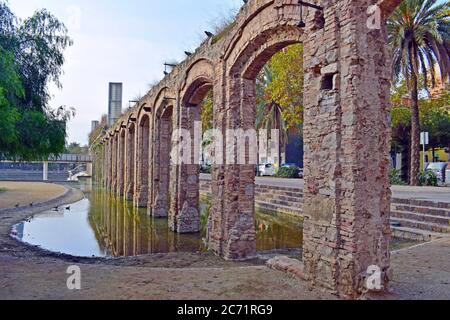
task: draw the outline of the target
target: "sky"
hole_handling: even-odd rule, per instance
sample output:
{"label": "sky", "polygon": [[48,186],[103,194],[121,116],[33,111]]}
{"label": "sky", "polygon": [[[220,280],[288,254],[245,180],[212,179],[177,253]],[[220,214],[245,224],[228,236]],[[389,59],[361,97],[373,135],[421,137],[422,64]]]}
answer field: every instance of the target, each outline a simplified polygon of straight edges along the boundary
{"label": "sky", "polygon": [[9,0],[9,6],[19,18],[24,19],[30,16],[38,9],[45,8],[65,23],[74,42],[73,46],[66,50],[66,61],[63,68],[64,73],[60,80],[63,86],[61,90],[53,85],[49,88],[52,95],[51,107],[56,108],[62,105],[76,108],[76,116],[68,125],[68,142],[87,144],[92,120],[99,120],[103,114],[107,114],[108,104],[108,82],[124,82],[123,109],[127,108],[130,100],[146,93],[151,84],[163,79],[164,61],[180,61],[185,58],[184,51],[193,51],[205,36],[203,31],[212,30],[216,21],[237,11],[242,4],[242,0],[85,0]]}

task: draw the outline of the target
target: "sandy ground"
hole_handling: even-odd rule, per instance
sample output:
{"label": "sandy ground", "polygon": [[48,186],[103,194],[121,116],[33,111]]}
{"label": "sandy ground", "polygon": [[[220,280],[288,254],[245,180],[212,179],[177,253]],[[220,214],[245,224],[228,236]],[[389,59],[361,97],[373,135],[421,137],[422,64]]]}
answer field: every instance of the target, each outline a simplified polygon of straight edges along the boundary
{"label": "sandy ground", "polygon": [[[241,263],[227,262],[210,254],[165,254],[119,259],[90,259],[76,258],[43,251],[39,249],[21,244],[9,236],[12,225],[36,213],[37,208],[28,208],[14,213],[0,214],[0,299],[150,299],[159,300],[182,299],[231,299],[236,300],[287,299],[298,300],[337,299],[318,289],[310,289],[307,283],[291,278],[286,274],[268,269],[260,259]],[[450,240],[447,239],[412,248],[399,251],[392,255],[392,266],[396,272],[391,294],[378,297],[384,299],[450,299]],[[81,270],[81,290],[70,291],[67,287],[67,268],[74,265],[79,266]],[[60,204],[77,202],[83,195],[78,190],[72,190],[59,200]],[[49,203],[48,209],[56,204]],[[47,209],[39,207],[40,211]]]}
{"label": "sandy ground", "polygon": [[63,186],[54,184],[40,183],[14,182],[4,182],[0,181],[0,190],[5,190],[0,193],[0,209],[14,208],[17,204],[22,207],[30,205],[32,203],[42,202],[62,196],[67,191]]}

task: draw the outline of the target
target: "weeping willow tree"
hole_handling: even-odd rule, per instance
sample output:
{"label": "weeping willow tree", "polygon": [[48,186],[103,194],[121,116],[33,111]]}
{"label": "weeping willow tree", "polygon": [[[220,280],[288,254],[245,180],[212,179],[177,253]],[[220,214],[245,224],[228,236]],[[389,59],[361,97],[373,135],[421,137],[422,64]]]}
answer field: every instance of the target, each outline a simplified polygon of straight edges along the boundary
{"label": "weeping willow tree", "polygon": [[31,17],[23,21],[19,21],[4,2],[0,2],[0,157],[25,161],[46,159],[50,156],[63,153],[66,142],[66,123],[74,115],[74,111],[63,106],[55,109],[50,107],[50,94],[48,88],[50,83],[54,83],[61,88],[59,80],[64,62],[64,50],[73,43],[68,36],[66,27],[55,17],[45,10],[38,11]]}

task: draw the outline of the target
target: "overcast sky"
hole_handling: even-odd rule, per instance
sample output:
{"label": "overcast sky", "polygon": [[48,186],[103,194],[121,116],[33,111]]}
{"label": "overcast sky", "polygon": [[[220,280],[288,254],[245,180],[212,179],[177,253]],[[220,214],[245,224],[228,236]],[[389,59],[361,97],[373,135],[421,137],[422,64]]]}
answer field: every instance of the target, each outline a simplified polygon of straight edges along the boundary
{"label": "overcast sky", "polygon": [[164,61],[184,59],[184,50],[193,50],[202,39],[204,30],[211,30],[216,20],[239,8],[242,0],[87,0],[10,0],[9,4],[14,13],[21,18],[25,18],[33,14],[36,9],[46,8],[64,22],[68,26],[70,35],[74,41],[74,45],[67,50],[62,81],[63,89],[51,88],[53,98],[51,103],[52,107],[64,105],[77,108],[76,117],[69,124],[69,142],[87,143],[91,120],[99,119],[107,111],[108,97],[108,82],[124,82],[124,108],[128,108],[128,101],[147,92],[150,84],[162,79]]}

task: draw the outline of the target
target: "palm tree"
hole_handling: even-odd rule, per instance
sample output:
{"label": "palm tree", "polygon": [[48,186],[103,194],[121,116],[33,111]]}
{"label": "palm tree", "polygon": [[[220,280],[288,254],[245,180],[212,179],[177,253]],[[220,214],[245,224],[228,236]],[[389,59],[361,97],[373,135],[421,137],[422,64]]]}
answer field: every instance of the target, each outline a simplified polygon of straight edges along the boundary
{"label": "palm tree", "polygon": [[442,4],[437,4],[437,0],[404,0],[388,20],[387,25],[389,36],[389,42],[393,49],[393,68],[395,81],[405,79],[411,92],[412,105],[411,110],[412,117],[411,126],[411,143],[410,184],[414,186],[418,185],[418,174],[420,166],[420,133],[419,110],[419,78],[423,79],[423,86],[427,91],[430,83],[435,87],[436,65],[440,68],[443,83],[448,79],[450,72],[450,10],[448,1]]}
{"label": "palm tree", "polygon": [[[279,129],[279,136],[278,138],[280,146],[284,146],[287,140],[286,124],[282,117],[282,109],[278,104],[266,97],[265,90],[269,84],[273,81],[273,73],[267,63],[261,71],[256,80],[256,94],[257,98],[256,115],[256,126],[257,130],[266,129],[270,135],[272,129]],[[281,149],[279,148],[278,160],[281,161]],[[267,150],[269,150],[269,146],[267,146]],[[269,138],[267,142],[269,143]]]}

